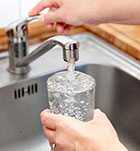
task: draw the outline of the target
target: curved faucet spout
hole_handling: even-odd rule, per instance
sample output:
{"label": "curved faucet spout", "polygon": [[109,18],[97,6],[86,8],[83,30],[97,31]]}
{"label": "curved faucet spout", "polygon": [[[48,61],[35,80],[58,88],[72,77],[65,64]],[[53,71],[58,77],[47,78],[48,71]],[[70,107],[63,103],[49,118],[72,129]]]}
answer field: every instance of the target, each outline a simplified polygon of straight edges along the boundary
{"label": "curved faucet spout", "polygon": [[79,58],[79,51],[78,53],[79,43],[76,41],[75,41],[72,39],[66,36],[56,36],[54,37],[53,37],[49,39],[44,42],[37,48],[35,50],[25,57],[24,57],[16,62],[16,66],[19,67],[26,66],[30,64],[30,63],[34,61],[47,52],[57,45],[60,45],[62,47],[63,51],[63,57],[64,61],[69,62],[70,60],[77,61]]}
{"label": "curved faucet spout", "polygon": [[79,55],[78,51],[79,45],[77,41],[71,39],[70,37],[66,36],[55,36],[49,39],[42,43],[39,47],[29,54],[28,53],[28,23],[37,19],[41,16],[38,15],[37,16],[29,17],[11,26],[7,29],[7,35],[9,38],[9,66],[8,71],[15,74],[25,74],[30,71],[29,64],[51,49],[57,45],[59,45],[62,47],[63,51],[63,55],[64,61],[69,61],[71,60],[76,61],[79,59]]}

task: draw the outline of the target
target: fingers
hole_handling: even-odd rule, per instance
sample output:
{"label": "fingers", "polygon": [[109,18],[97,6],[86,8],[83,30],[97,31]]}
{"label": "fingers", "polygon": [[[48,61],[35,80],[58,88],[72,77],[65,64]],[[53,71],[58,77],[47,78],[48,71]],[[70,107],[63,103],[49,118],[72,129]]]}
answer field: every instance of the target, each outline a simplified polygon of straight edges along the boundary
{"label": "fingers", "polygon": [[56,125],[58,122],[58,120],[57,115],[49,113],[49,112],[45,110],[46,111],[41,112],[40,116],[41,118],[41,122],[43,126],[47,128],[52,130],[56,130]]}
{"label": "fingers", "polygon": [[46,8],[50,8],[53,7],[55,2],[53,1],[55,0],[47,0],[45,1],[46,0],[39,2],[29,13],[30,16],[36,15]]}
{"label": "fingers", "polygon": [[51,10],[47,12],[49,13],[44,14],[42,17],[45,24],[54,23],[59,22],[63,22],[63,17],[61,11],[61,9],[56,9],[55,11],[51,11]]}
{"label": "fingers", "polygon": [[99,119],[97,120],[101,119],[106,118],[105,112],[104,114],[100,109],[96,109],[94,112],[94,120]]}
{"label": "fingers", "polygon": [[48,24],[46,25],[48,29],[52,30],[53,28],[53,23]]}
{"label": "fingers", "polygon": [[48,129],[44,126],[43,127],[44,134],[48,139],[50,144],[55,144],[56,141],[55,140],[56,136],[55,138],[55,131]]}
{"label": "fingers", "polygon": [[70,25],[65,24],[65,17],[63,8],[62,3],[58,0],[46,0],[42,1],[35,7],[29,12],[30,17],[31,16],[35,15],[39,13],[46,8],[50,8],[48,12],[44,14],[41,15],[41,21],[42,21],[46,24],[49,29],[56,29],[57,32],[63,34],[61,33],[67,34],[70,30],[72,26]]}
{"label": "fingers", "polygon": [[57,23],[56,26],[56,30],[57,32],[62,34],[63,33],[67,34],[72,28],[72,27],[73,26],[62,23]]}
{"label": "fingers", "polygon": [[58,16],[59,15],[57,12],[57,17],[54,13],[55,12],[50,12],[46,14],[45,14],[42,19],[43,23],[44,21],[48,29],[52,30],[53,29],[57,31],[57,32],[61,34],[65,33],[66,34],[71,30],[73,26],[71,25],[70,25],[63,23],[63,19],[62,18]]}
{"label": "fingers", "polygon": [[65,27],[65,25],[60,23],[61,24],[57,23],[56,27],[56,31],[59,33],[64,33]]}
{"label": "fingers", "polygon": [[94,115],[93,120],[92,120],[86,123],[88,124],[88,123],[92,124],[96,124],[100,122],[103,123],[101,122],[108,121],[108,119],[105,113],[103,113],[100,109],[96,109],[95,111],[94,109]]}

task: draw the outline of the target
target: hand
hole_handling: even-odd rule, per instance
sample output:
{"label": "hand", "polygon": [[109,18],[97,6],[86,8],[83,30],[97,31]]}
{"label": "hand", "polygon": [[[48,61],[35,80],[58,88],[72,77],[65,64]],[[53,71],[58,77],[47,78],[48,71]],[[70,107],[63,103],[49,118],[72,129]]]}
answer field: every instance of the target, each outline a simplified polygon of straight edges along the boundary
{"label": "hand", "polygon": [[43,20],[48,27],[51,28],[54,26],[57,30],[57,31],[61,33],[66,32],[71,29],[71,27],[89,23],[91,24],[110,23],[140,24],[140,0],[118,0],[114,1],[110,0],[43,0],[38,4],[30,11],[29,15],[35,15],[39,13],[46,8],[50,9],[48,13],[43,16]]}
{"label": "hand", "polygon": [[61,115],[55,115],[50,113],[44,110],[41,114],[41,120],[44,132],[50,143],[51,144],[56,144],[56,146],[55,151],[127,151],[127,149],[121,144],[115,131],[112,125],[108,119],[106,115],[99,110],[95,110],[94,120],[93,120],[89,122],[83,122],[70,117],[66,117]]}
{"label": "hand", "polygon": [[96,11],[94,5],[95,5],[94,0],[43,0],[35,7],[30,11],[29,15],[35,15],[39,13],[46,8],[48,8],[50,9],[48,13],[46,13],[43,17],[43,21],[47,24],[49,28],[52,28],[54,24],[58,23],[57,24],[56,28],[58,32],[63,32],[69,30],[72,26],[76,26],[91,22],[93,23],[97,23],[93,19],[96,14]]}

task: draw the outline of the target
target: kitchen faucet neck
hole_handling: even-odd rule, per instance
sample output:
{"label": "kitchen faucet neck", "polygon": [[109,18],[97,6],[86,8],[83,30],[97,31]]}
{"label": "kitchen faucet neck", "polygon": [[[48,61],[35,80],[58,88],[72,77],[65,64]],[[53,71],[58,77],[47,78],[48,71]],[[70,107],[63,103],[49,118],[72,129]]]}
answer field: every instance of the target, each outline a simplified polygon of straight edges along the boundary
{"label": "kitchen faucet neck", "polygon": [[75,61],[77,61],[79,58],[79,51],[78,53],[79,44],[78,42],[74,40],[67,36],[55,36],[49,39],[44,42],[37,48],[29,54],[28,53],[28,23],[39,18],[39,16],[33,16],[35,17],[30,17],[22,21],[11,27],[10,25],[8,28],[7,33],[9,40],[9,66],[8,70],[10,73],[19,74],[25,74],[29,72],[30,70],[29,64],[51,49],[57,45],[61,46],[63,50],[63,57],[64,61],[70,61],[71,59]]}

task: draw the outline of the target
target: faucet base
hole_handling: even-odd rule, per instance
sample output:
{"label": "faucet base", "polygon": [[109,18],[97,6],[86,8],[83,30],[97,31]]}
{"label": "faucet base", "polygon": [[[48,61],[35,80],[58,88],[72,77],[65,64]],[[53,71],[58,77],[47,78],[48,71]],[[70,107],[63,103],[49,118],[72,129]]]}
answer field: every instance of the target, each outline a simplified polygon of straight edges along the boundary
{"label": "faucet base", "polygon": [[31,69],[29,65],[27,66],[20,67],[16,67],[14,68],[9,66],[7,70],[9,70],[7,71],[13,74],[19,75],[23,75],[27,74],[30,70]]}

